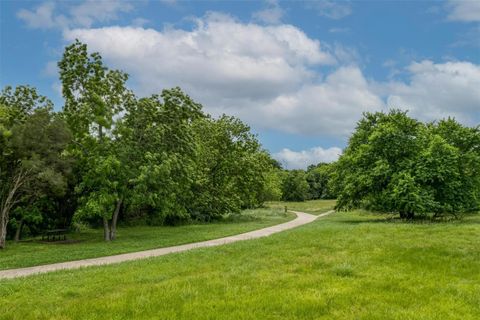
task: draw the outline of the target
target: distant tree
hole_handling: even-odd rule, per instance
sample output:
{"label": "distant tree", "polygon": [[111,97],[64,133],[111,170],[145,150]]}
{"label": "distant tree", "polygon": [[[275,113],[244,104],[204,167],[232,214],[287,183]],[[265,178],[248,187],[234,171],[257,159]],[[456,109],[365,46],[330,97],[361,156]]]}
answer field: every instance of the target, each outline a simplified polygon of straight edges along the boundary
{"label": "distant tree", "polygon": [[317,165],[312,165],[308,167],[306,174],[306,179],[309,185],[309,199],[331,199],[335,197],[330,187],[329,186],[329,182],[334,170],[334,165],[326,163],[320,163]]}
{"label": "distant tree", "polygon": [[424,124],[407,116],[405,112],[394,110],[387,114],[383,113],[367,113],[359,123],[336,167],[333,177],[338,195],[337,209],[365,208],[382,211],[397,212],[404,218],[412,218],[416,215],[430,213],[438,215],[445,213],[453,214],[477,209],[479,205],[479,179],[478,174],[480,166],[479,139],[480,132],[478,128],[466,128],[451,119],[429,124]]}
{"label": "distant tree", "polygon": [[309,186],[306,177],[305,171],[301,170],[290,170],[284,179],[282,186],[282,199],[286,201],[304,201],[308,199]]}
{"label": "distant tree", "polygon": [[265,179],[265,184],[264,189],[261,197],[263,201],[278,201],[282,199],[282,183],[285,172],[276,166],[271,169],[267,169],[264,173]]}

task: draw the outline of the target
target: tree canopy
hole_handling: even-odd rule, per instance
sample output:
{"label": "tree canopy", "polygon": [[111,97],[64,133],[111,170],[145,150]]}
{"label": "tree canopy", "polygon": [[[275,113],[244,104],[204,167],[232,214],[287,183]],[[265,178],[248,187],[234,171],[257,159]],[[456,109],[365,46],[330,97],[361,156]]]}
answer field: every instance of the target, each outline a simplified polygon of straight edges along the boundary
{"label": "tree canopy", "polygon": [[459,213],[478,210],[480,203],[480,128],[464,127],[452,118],[432,123],[423,123],[408,116],[406,112],[393,110],[388,113],[366,113],[359,123],[336,167],[332,184],[338,194],[337,209],[364,208],[386,212],[395,212],[406,218],[432,213],[436,215]]}
{"label": "tree canopy", "polygon": [[179,88],[168,89],[148,97],[137,97],[127,86],[128,75],[122,71],[109,69],[104,63],[99,53],[89,53],[86,44],[77,41],[66,47],[62,58],[58,64],[63,95],[65,103],[61,111],[56,112],[52,102],[29,86],[20,86],[15,89],[5,87],[0,96],[0,144],[2,152],[0,165],[1,191],[0,249],[4,247],[8,227],[16,232],[16,239],[20,238],[24,224],[31,235],[43,228],[68,227],[72,221],[84,221],[104,227],[104,237],[107,241],[115,239],[117,222],[120,218],[141,219],[150,224],[176,223],[196,219],[208,221],[229,213],[262,205],[272,188],[268,183],[276,164],[247,126],[237,118],[226,116],[214,118],[204,112],[202,105],[194,101]]}

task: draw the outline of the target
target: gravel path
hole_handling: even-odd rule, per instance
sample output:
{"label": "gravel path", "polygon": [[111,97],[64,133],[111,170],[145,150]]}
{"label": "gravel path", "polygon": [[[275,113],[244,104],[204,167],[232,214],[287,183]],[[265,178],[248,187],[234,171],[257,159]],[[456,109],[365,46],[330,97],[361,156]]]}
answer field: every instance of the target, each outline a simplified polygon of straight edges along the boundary
{"label": "gravel path", "polygon": [[128,261],[153,257],[160,256],[172,253],[185,251],[197,248],[210,247],[217,246],[239,241],[259,238],[264,237],[309,223],[320,217],[333,213],[333,210],[317,216],[301,212],[291,211],[297,215],[297,219],[281,224],[249,232],[241,234],[216,239],[193,243],[155,249],[124,254],[72,261],[38,266],[6,270],[0,271],[0,279],[14,278],[66,269],[75,269],[85,267],[112,264]]}

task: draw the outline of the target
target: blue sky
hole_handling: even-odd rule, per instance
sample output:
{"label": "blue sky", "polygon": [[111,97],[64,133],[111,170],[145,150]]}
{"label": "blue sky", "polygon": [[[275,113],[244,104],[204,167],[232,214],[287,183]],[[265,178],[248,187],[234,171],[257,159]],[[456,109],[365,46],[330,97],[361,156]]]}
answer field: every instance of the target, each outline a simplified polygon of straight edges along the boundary
{"label": "blue sky", "polygon": [[334,161],[338,156],[363,111],[386,110],[393,107],[409,110],[412,116],[426,122],[452,115],[466,125],[474,126],[480,124],[480,1],[371,1],[284,1],[134,1],[4,1],[0,2],[0,86],[30,84],[52,99],[60,109],[62,102],[56,66],[65,45],[77,38],[86,43],[92,51],[99,51],[109,67],[122,69],[130,74],[129,86],[139,95],[148,95],[177,84],[205,107],[206,111],[216,115],[223,113],[238,116],[252,127],[265,147],[288,168],[300,168],[321,161]]}

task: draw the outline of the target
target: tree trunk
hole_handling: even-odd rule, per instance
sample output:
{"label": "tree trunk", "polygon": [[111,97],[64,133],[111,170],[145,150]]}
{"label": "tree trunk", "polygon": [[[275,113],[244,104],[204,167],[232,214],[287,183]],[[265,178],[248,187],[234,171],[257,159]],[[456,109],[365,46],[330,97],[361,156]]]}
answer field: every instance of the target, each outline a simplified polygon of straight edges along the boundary
{"label": "tree trunk", "polygon": [[106,241],[110,241],[110,232],[109,223],[108,219],[104,217],[103,219],[104,231],[104,240]]}
{"label": "tree trunk", "polygon": [[[7,221],[5,221],[3,213],[2,212],[2,217],[0,217],[0,249],[4,249],[6,244],[6,231]],[[8,216],[7,217],[8,219]]]}
{"label": "tree trunk", "polygon": [[117,200],[117,202],[116,207],[112,218],[112,222],[110,232],[110,238],[111,240],[115,240],[116,238],[116,229],[118,217],[122,205],[123,199],[121,198]]}
{"label": "tree trunk", "polygon": [[24,182],[27,175],[27,171],[20,170],[14,175],[11,188],[8,191],[7,197],[1,200],[0,207],[0,249],[5,248],[6,242],[7,229],[7,225],[9,220],[9,213],[12,207],[15,205],[18,191]]}
{"label": "tree trunk", "polygon": [[16,231],[14,240],[17,242],[20,240],[21,233],[23,226],[24,221],[25,220],[21,219],[18,226]]}

